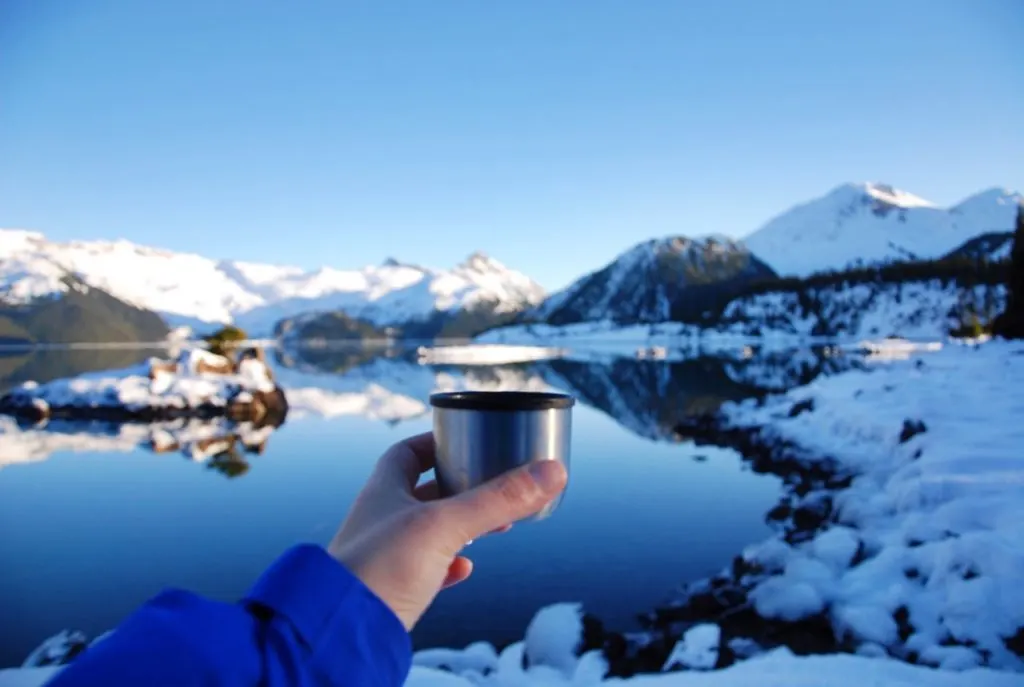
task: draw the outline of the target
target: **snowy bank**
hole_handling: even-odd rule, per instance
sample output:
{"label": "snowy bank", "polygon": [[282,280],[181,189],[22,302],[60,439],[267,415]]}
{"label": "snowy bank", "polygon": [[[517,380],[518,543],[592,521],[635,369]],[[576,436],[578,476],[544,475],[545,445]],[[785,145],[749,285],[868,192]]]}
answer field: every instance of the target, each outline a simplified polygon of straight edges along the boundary
{"label": "snowy bank", "polygon": [[878,362],[892,360],[907,360],[915,354],[940,351],[943,347],[943,343],[939,341],[917,342],[899,338],[891,338],[874,341],[862,341],[852,346],[853,350],[866,354],[866,359],[872,362]]}
{"label": "snowy bank", "polygon": [[[871,684],[880,687],[916,687],[920,685],[939,687],[1009,687],[1022,685],[1021,676],[983,668],[973,668],[958,672],[941,671],[882,658],[846,655],[799,657],[782,648],[719,670],[709,670],[708,657],[715,653],[706,644],[718,636],[714,626],[700,626],[691,631],[679,648],[678,659],[657,673],[624,678],[607,677],[608,667],[600,652],[583,650],[584,633],[578,607],[574,604],[558,604],[540,610],[528,628],[524,640],[511,644],[500,652],[486,642],[477,642],[463,649],[434,649],[417,652],[405,687],[585,687],[626,683],[640,687],[860,687]],[[79,633],[65,631],[45,641],[20,668],[0,670],[0,687],[41,687],[79,653],[87,643]]]}
{"label": "snowy bank", "polygon": [[115,421],[152,421],[178,417],[205,417],[228,416],[264,424],[281,424],[288,409],[284,394],[277,386],[266,363],[254,358],[244,358],[237,363],[200,349],[191,349],[183,352],[177,361],[153,360],[128,368],[86,374],[41,384],[27,382],[0,398],[0,413],[43,421],[51,418],[96,419]]}
{"label": "snowy bank", "polygon": [[[756,456],[755,470],[789,463],[790,493],[769,516],[779,525],[779,537],[746,550],[730,570],[693,592],[677,606],[659,611],[663,623],[694,616],[696,598],[705,606],[722,601],[724,588],[733,596],[722,608],[751,610],[764,623],[828,634],[836,647],[868,655],[888,655],[912,662],[959,671],[977,665],[1024,672],[1024,590],[1019,581],[1024,565],[1024,423],[1024,345],[993,341],[980,346],[950,345],[925,357],[819,379],[783,395],[724,406],[704,439],[730,444]],[[694,435],[700,427],[681,428]]]}
{"label": "snowy bank", "polygon": [[[1017,676],[986,669],[976,669],[959,673],[938,671],[888,660],[845,655],[798,657],[782,649],[720,671],[675,673],[637,676],[629,679],[603,678],[583,670],[569,679],[543,666],[524,669],[514,661],[521,656],[521,645],[516,644],[502,653],[499,658],[503,670],[488,673],[468,672],[466,676],[436,669],[413,666],[405,687],[584,687],[628,684],[637,687],[866,687],[1020,687],[1021,681]],[[43,687],[61,668],[57,666],[0,670],[0,687]]]}
{"label": "snowy bank", "polygon": [[562,357],[566,353],[562,348],[520,345],[454,345],[429,348],[422,347],[417,350],[419,363],[427,365],[453,364],[470,365],[493,365],[553,359]]}

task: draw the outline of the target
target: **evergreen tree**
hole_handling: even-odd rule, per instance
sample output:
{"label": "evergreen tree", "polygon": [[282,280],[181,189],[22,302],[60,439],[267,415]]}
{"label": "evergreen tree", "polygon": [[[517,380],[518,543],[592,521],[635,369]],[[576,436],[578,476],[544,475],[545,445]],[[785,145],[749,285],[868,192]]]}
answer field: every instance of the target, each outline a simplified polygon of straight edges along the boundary
{"label": "evergreen tree", "polygon": [[1007,282],[1007,306],[1003,314],[996,320],[994,328],[996,333],[1007,338],[1024,338],[1024,204],[1018,208],[1016,227],[1014,236],[1009,275]]}
{"label": "evergreen tree", "polygon": [[205,337],[205,341],[208,345],[209,350],[213,353],[224,356],[231,357],[240,343],[247,340],[248,336],[244,330],[232,325],[227,325],[209,336]]}

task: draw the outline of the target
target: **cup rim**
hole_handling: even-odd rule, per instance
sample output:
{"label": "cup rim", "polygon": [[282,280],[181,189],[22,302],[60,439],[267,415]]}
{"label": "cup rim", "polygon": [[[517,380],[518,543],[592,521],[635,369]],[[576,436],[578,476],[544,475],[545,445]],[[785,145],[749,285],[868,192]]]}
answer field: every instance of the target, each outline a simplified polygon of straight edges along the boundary
{"label": "cup rim", "polygon": [[557,409],[568,409],[574,405],[576,399],[568,394],[552,392],[508,391],[456,391],[431,394],[429,401],[434,408],[465,410],[490,411],[535,411]]}

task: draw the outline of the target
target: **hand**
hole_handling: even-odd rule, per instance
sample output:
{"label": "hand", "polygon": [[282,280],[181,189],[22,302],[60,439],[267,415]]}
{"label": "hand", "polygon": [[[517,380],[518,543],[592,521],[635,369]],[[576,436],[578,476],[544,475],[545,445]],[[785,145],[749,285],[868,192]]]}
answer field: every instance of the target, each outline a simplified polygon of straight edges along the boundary
{"label": "hand", "polygon": [[470,577],[473,562],[458,554],[470,541],[489,532],[498,531],[541,510],[563,490],[567,481],[567,472],[559,461],[539,461],[505,474],[460,495],[440,500],[435,480],[416,486],[421,474],[433,468],[435,461],[433,435],[428,432],[399,442],[385,452],[327,550],[394,611],[407,630],[411,630],[439,592]]}

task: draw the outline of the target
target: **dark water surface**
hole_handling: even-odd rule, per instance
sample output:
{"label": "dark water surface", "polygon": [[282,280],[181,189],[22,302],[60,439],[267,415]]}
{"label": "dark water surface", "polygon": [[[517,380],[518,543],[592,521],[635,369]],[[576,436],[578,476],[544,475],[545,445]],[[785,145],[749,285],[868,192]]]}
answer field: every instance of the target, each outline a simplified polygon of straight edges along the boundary
{"label": "dark water surface", "polygon": [[[299,541],[327,543],[382,450],[402,437],[430,429],[427,394],[438,388],[561,388],[577,395],[570,487],[554,517],[475,542],[467,551],[477,565],[471,581],[443,593],[413,634],[416,646],[460,646],[482,638],[501,644],[518,639],[538,608],[556,601],[578,601],[612,628],[634,628],[634,614],[650,609],[681,583],[715,573],[745,546],[768,535],[763,516],[779,496],[778,480],[748,472],[734,452],[672,442],[672,422],[685,414],[758,393],[782,379],[816,373],[793,368],[793,360],[741,362],[703,359],[671,363],[624,359],[600,363],[555,362],[513,366],[461,368],[419,366],[407,356],[383,358],[363,353],[320,353],[278,355],[276,369],[294,404],[287,423],[268,435],[244,440],[261,452],[246,452],[242,442],[216,457],[192,461],[187,455],[212,451],[208,442],[186,442],[157,453],[151,447],[168,443],[149,428],[57,425],[41,429],[18,428],[7,418],[0,418],[0,651],[0,667],[18,664],[40,640],[66,627],[93,635],[115,626],[133,608],[166,586],[179,586],[223,600],[236,599],[280,552]],[[41,377],[50,361],[65,373],[68,362],[52,351],[30,363]],[[214,436],[223,429],[191,426]]]}

